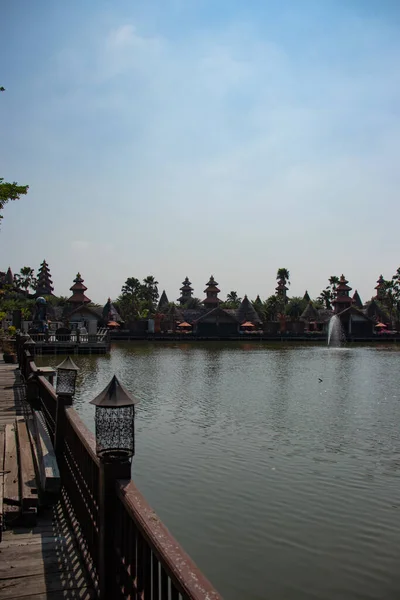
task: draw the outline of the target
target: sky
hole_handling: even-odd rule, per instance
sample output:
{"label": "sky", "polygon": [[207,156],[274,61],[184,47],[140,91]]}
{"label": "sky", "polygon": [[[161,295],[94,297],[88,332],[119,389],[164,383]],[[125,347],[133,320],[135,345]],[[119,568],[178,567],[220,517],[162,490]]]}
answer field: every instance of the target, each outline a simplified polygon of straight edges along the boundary
{"label": "sky", "polygon": [[316,297],[327,284],[329,276],[343,273],[365,301],[371,297],[380,272],[389,279],[400,265],[399,216],[400,156],[400,3],[394,0],[94,0],[59,2],[52,0],[0,0],[0,84],[7,89],[0,97],[0,177],[30,186],[29,195],[6,206],[0,232],[0,270],[28,265],[37,269],[44,258],[49,263],[57,295],[65,295],[80,270],[92,300],[101,303],[118,295],[126,277],[152,274],[173,301],[186,274],[193,283],[195,296],[201,297],[211,273],[217,278],[223,299],[229,291],[265,298],[274,292],[277,268],[288,267],[291,277],[290,294]]}

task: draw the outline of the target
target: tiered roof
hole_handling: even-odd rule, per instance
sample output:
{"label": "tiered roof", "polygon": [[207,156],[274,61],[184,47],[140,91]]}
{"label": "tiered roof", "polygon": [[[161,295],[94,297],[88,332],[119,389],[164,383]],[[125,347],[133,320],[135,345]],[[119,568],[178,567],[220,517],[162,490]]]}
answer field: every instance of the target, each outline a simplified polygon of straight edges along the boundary
{"label": "tiered roof", "polygon": [[377,290],[376,297],[378,300],[382,299],[385,295],[386,289],[385,282],[382,273],[377,281],[377,284],[374,289]]}
{"label": "tiered roof", "polygon": [[182,305],[187,303],[192,297],[193,289],[191,286],[191,282],[190,282],[188,277],[186,275],[186,277],[181,288],[180,287],[181,295],[178,299],[178,302]]}
{"label": "tiered roof", "polygon": [[221,290],[217,287],[219,283],[215,281],[215,280],[212,274],[209,281],[206,285],[207,286],[203,293],[206,293],[206,298],[202,302],[204,306],[211,309],[218,306],[222,301],[218,298],[218,294]]}
{"label": "tiered roof", "polygon": [[73,293],[71,297],[68,300],[68,302],[77,305],[87,304],[92,301],[83,293],[87,290],[87,287],[83,284],[83,280],[79,272],[74,280],[74,285],[70,289]]}
{"label": "tiered roof", "polygon": [[336,288],[336,296],[332,303],[335,308],[335,313],[340,312],[349,307],[353,304],[353,299],[349,296],[349,292],[353,289],[348,285],[348,282],[343,274],[342,274],[340,278],[339,283]]}
{"label": "tiered roof", "polygon": [[38,271],[37,283],[36,288],[36,296],[48,296],[53,295],[54,288],[52,284],[53,283],[51,278],[50,271],[49,267],[45,259],[43,261]]}

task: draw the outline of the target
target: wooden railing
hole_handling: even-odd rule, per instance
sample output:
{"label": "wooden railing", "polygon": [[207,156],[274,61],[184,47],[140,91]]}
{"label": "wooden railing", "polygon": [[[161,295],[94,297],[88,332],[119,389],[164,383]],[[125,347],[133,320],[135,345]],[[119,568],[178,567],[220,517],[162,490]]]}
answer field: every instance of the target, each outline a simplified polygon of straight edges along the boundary
{"label": "wooden railing", "polygon": [[96,454],[96,443],[94,435],[88,430],[73,407],[63,405],[63,397],[58,397],[52,385],[40,374],[29,351],[18,347],[21,373],[27,383],[27,397],[39,402],[45,422],[55,447],[60,470],[62,487],[61,496],[94,587],[102,600],[121,599],[140,600],[220,600],[220,596],[164,526],[130,479],[130,465],[125,464],[123,469],[105,467]]}
{"label": "wooden railing", "polygon": [[68,344],[101,344],[107,343],[109,339],[109,333],[81,334],[79,332],[63,333],[52,332],[50,331],[46,333],[31,333],[30,336],[35,343]]}

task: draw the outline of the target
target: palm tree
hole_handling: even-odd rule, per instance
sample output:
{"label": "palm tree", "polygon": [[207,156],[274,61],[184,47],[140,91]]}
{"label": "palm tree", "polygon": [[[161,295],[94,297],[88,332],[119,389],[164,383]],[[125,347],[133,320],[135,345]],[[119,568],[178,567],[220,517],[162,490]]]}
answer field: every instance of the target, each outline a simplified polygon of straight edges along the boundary
{"label": "palm tree", "polygon": [[121,292],[123,295],[127,295],[134,296],[138,294],[140,290],[141,286],[140,282],[137,278],[133,277],[129,277],[126,281],[124,285],[122,287]]}
{"label": "palm tree", "polygon": [[236,291],[231,291],[231,292],[227,294],[226,302],[224,304],[233,309],[233,308],[237,308],[239,307],[242,300],[238,295]]}
{"label": "palm tree", "polygon": [[307,306],[307,302],[301,297],[292,297],[289,301],[287,305],[285,310],[286,314],[294,320],[299,318]]}
{"label": "palm tree", "polygon": [[340,280],[338,276],[331,276],[329,279],[329,284],[330,286],[332,299],[334,299],[336,295],[336,290],[338,283],[339,285]]}
{"label": "palm tree", "polygon": [[27,293],[29,288],[34,288],[36,285],[36,279],[34,276],[34,269],[27,266],[25,266],[20,269],[20,274],[16,275],[15,278],[19,287],[23,288]]}
{"label": "palm tree", "polygon": [[331,309],[332,294],[329,289],[325,289],[324,291],[323,289],[320,295],[317,299],[317,301],[322,302],[320,303],[324,304],[325,308],[329,310]]}
{"label": "palm tree", "polygon": [[184,306],[184,308],[189,309],[197,309],[201,308],[201,301],[199,298],[193,297],[189,299]]}
{"label": "palm tree", "polygon": [[286,284],[287,282],[290,286],[290,280],[289,282],[290,277],[290,273],[288,269],[284,268],[280,268],[277,270],[277,274],[276,278],[277,280],[281,280]]}

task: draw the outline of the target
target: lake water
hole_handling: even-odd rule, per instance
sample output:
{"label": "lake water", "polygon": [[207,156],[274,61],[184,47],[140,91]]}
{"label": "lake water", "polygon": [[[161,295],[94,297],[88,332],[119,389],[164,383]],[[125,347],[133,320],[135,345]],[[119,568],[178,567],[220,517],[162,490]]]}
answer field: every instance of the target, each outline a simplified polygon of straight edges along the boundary
{"label": "lake water", "polygon": [[[395,347],[350,347],[337,350],[319,346],[270,345],[261,343],[155,344],[143,343],[115,344],[109,356],[80,356],[75,359],[81,369],[75,406],[87,424],[93,430],[93,408],[87,403],[108,384],[114,372],[128,389],[140,399],[136,422],[137,442],[133,470],[135,482],[174,535],[227,600],[296,599],[399,599],[400,587],[400,354]],[[56,365],[60,357],[46,357],[41,363]]]}

